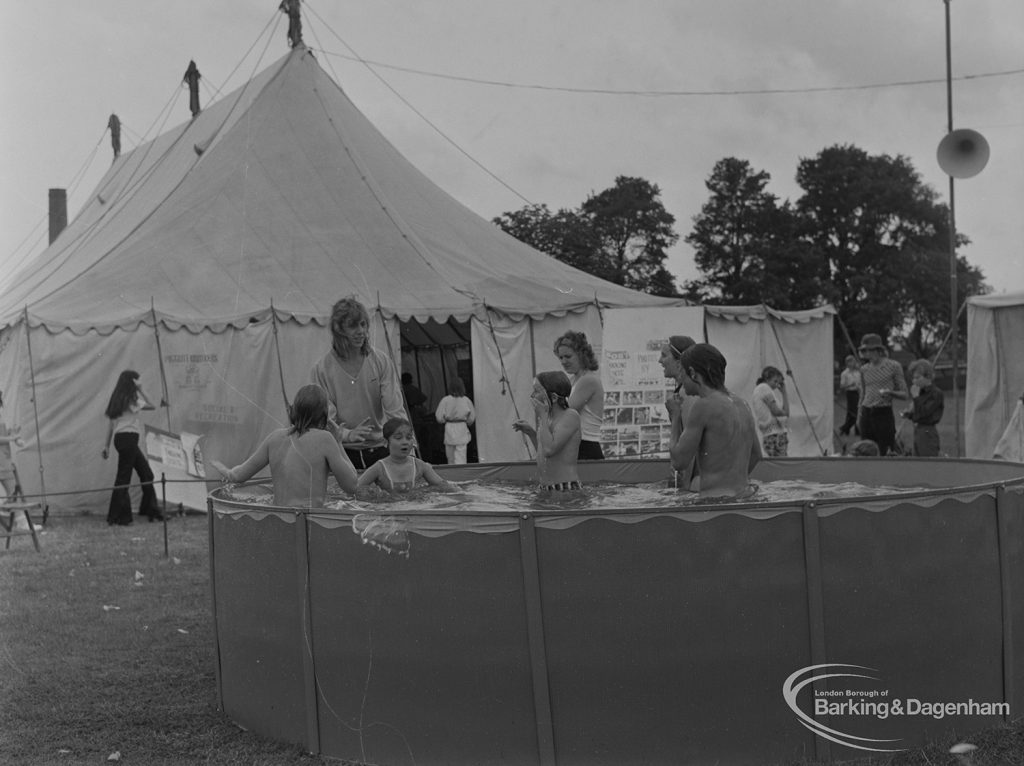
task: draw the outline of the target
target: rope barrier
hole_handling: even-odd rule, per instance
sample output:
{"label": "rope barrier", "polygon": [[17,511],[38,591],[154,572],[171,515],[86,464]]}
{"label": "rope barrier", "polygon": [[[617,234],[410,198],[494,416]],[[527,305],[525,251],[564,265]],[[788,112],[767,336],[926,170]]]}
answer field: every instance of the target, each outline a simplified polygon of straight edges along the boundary
{"label": "rope barrier", "polygon": [[202,483],[207,484],[213,482],[219,482],[219,479],[205,479],[201,478],[191,479],[165,479],[163,480],[154,478],[154,480],[146,482],[141,482],[95,488],[83,489],[77,489],[59,492],[52,492],[44,494],[23,494],[22,497],[27,498],[42,498],[85,494],[89,493],[110,492],[119,489],[128,489],[133,486],[137,486],[141,487],[147,485],[155,487],[163,482],[170,483]]}

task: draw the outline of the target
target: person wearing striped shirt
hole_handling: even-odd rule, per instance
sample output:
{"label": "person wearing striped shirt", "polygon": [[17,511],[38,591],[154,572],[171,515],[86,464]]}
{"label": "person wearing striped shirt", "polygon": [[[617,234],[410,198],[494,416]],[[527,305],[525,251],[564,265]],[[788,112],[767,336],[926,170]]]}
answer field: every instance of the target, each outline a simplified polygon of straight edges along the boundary
{"label": "person wearing striped shirt", "polygon": [[858,351],[861,357],[866,360],[861,367],[861,390],[858,429],[861,438],[873,440],[878,446],[881,455],[886,455],[893,451],[896,433],[895,418],[892,406],[894,399],[907,400],[909,395],[902,365],[887,357],[887,350],[879,335],[870,333],[864,335]]}

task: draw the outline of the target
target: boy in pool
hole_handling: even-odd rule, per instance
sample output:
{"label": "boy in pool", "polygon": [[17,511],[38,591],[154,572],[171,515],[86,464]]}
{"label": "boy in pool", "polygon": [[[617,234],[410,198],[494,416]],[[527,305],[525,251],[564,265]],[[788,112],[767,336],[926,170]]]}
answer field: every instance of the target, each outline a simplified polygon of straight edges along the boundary
{"label": "boy in pool", "polygon": [[703,499],[745,499],[756,492],[756,486],[749,483],[749,475],[762,456],[753,415],[746,402],[728,392],[724,386],[726,360],[718,349],[709,344],[699,343],[685,350],[679,358],[683,387],[688,395],[699,397],[688,411],[682,433],[670,447],[671,463],[676,470],[684,470],[695,458],[700,477],[699,496]]}
{"label": "boy in pool", "polygon": [[561,371],[540,372],[535,379],[531,399],[536,415],[536,428],[523,420],[517,420],[513,425],[514,429],[526,435],[536,448],[540,488],[551,491],[570,491],[582,489],[577,468],[579,445],[581,438],[581,422],[579,413],[570,407],[568,401],[572,385],[567,375]]}
{"label": "boy in pool", "polygon": [[415,488],[417,480],[422,478],[430,485],[450,489],[451,485],[439,476],[431,465],[413,455],[412,451],[416,443],[413,425],[407,420],[400,418],[391,418],[381,427],[389,452],[388,456],[379,460],[364,471],[358,480],[358,488],[364,488],[374,484],[390,493],[407,492]]}
{"label": "boy in pool", "polygon": [[311,384],[300,388],[290,408],[291,427],[278,429],[271,433],[250,457],[240,465],[230,469],[217,460],[211,460],[211,465],[229,482],[240,482],[250,478],[269,464],[274,488],[274,504],[278,506],[312,508],[321,508],[325,504],[328,471],[332,472],[343,491],[354,495],[357,482],[356,471],[332,434],[327,430],[328,404],[326,392],[319,385]]}

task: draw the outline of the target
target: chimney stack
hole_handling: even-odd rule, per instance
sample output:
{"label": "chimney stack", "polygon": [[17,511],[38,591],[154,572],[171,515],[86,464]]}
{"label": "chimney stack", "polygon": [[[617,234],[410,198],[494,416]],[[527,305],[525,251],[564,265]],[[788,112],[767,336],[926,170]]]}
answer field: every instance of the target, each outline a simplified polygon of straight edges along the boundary
{"label": "chimney stack", "polygon": [[49,191],[49,242],[51,245],[67,225],[67,193],[65,189],[59,188],[51,188]]}

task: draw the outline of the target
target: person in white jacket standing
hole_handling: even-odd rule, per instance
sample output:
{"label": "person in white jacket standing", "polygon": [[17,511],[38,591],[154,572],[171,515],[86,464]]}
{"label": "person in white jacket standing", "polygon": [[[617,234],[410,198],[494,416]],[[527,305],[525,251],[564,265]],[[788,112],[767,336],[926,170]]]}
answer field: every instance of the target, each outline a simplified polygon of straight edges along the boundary
{"label": "person in white jacket standing", "polygon": [[450,382],[448,395],[442,398],[436,410],[436,420],[445,425],[444,441],[448,464],[467,464],[467,446],[471,440],[470,426],[475,420],[476,413],[472,402],[466,395],[465,385],[461,379],[456,377]]}

